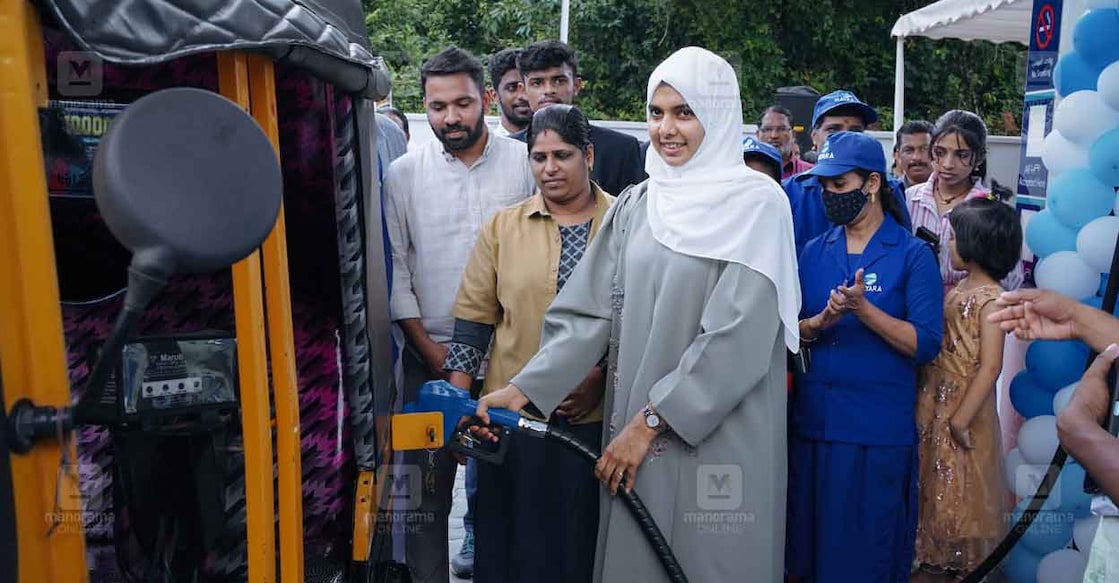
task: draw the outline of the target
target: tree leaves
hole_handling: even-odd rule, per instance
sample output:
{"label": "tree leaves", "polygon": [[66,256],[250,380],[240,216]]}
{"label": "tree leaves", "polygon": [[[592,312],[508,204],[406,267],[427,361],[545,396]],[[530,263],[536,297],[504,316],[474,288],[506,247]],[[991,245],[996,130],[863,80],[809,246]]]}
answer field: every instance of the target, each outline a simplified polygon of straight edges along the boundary
{"label": "tree leaves", "polygon": [[[840,88],[850,89],[880,110],[886,130],[893,119],[887,114],[893,103],[895,41],[888,33],[899,16],[929,3],[920,0],[571,0],[570,41],[578,52],[586,87],[577,102],[593,118],[643,120],[647,76],[661,60],[680,47],[699,44],[725,57],[738,70],[746,121],[753,121],[772,100],[776,87],[807,84],[824,93]],[[560,0],[393,0],[389,2],[365,1],[372,48],[386,59],[393,74],[393,103],[406,111],[422,111],[418,71],[424,59],[453,44],[470,50],[483,59],[500,49],[559,36]],[[1020,125],[1024,79],[1025,48],[1019,45],[916,38],[906,40],[906,117],[933,120],[948,109],[963,108],[978,112],[997,135],[1003,127],[1002,114],[1009,111]]]}

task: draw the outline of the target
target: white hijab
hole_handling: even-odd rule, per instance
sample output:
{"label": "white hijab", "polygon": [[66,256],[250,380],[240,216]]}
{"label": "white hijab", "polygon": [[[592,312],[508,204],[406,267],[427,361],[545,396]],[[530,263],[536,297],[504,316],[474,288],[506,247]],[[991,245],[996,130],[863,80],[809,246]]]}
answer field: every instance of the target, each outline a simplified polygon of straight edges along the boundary
{"label": "white hijab", "polygon": [[764,275],[775,285],[786,346],[794,352],[799,350],[798,322],[801,298],[790,204],[781,187],[770,178],[744,165],[741,149],[742,112],[736,73],[724,59],[703,48],[687,47],[677,51],[658,66],[649,79],[647,101],[651,102],[654,92],[662,82],[670,86],[686,100],[705,130],[705,136],[694,156],[681,167],[670,167],[652,147],[646,156],[646,170],[649,176],[647,207],[652,234],[661,244],[681,254],[741,264]]}

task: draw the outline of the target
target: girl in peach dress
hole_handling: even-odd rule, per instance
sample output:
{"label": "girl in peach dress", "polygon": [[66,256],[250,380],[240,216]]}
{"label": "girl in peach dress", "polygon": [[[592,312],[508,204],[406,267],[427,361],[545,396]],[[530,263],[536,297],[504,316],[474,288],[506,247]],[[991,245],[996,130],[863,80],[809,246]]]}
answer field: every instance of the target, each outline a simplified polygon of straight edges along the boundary
{"label": "girl in peach dress", "polygon": [[949,239],[952,267],[968,274],[946,295],[944,337],[940,355],[919,374],[917,416],[919,432],[920,494],[917,559],[925,571],[957,575],[969,573],[989,554],[1005,532],[1004,524],[1006,492],[1003,483],[1001,443],[994,388],[1002,367],[1004,333],[986,317],[996,309],[994,301],[1003,290],[999,283],[1017,264],[1022,242],[1022,230],[1013,209],[1000,202],[980,197],[960,203],[950,215],[952,234]]}

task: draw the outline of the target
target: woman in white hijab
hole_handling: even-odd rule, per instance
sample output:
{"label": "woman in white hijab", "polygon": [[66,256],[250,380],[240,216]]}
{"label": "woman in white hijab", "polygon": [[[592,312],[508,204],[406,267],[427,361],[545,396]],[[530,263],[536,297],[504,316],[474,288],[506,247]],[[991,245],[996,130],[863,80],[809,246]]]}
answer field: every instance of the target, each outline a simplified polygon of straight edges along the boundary
{"label": "woman in white hijab", "polygon": [[507,386],[483,398],[477,412],[485,420],[488,407],[522,408],[531,402],[547,417],[609,347],[610,385],[604,396],[610,431],[603,431],[604,453],[593,471],[604,485],[596,560],[596,581],[666,581],[666,576],[631,515],[613,495],[622,479],[641,496],[691,581],[781,581],[783,569],[786,470],[785,349],[798,350],[799,289],[791,213],[785,195],[771,179],[745,166],[741,156],[741,107],[736,74],[726,61],[705,49],[690,47],[675,52],[654,71],[648,84],[648,122],[651,145],[645,165],[650,179],[625,191],[606,217],[598,236],[546,314],[541,350]]}

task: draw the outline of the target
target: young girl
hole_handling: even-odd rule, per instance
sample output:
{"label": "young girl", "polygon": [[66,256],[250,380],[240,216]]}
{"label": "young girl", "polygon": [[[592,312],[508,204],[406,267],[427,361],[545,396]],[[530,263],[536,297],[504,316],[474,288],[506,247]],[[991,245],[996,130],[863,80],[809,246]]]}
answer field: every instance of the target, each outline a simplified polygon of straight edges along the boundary
{"label": "young girl", "polygon": [[993,302],[1003,290],[999,283],[1018,263],[1023,233],[1014,211],[1002,202],[984,198],[967,200],[956,206],[950,216],[949,251],[952,268],[967,274],[946,296],[944,308],[945,320],[943,345],[939,356],[920,372],[917,410],[919,434],[920,493],[917,559],[927,571],[954,574],[968,573],[984,559],[1003,534],[1005,492],[1002,479],[1002,453],[993,387],[1002,367],[1004,333],[986,317],[997,309]]}

